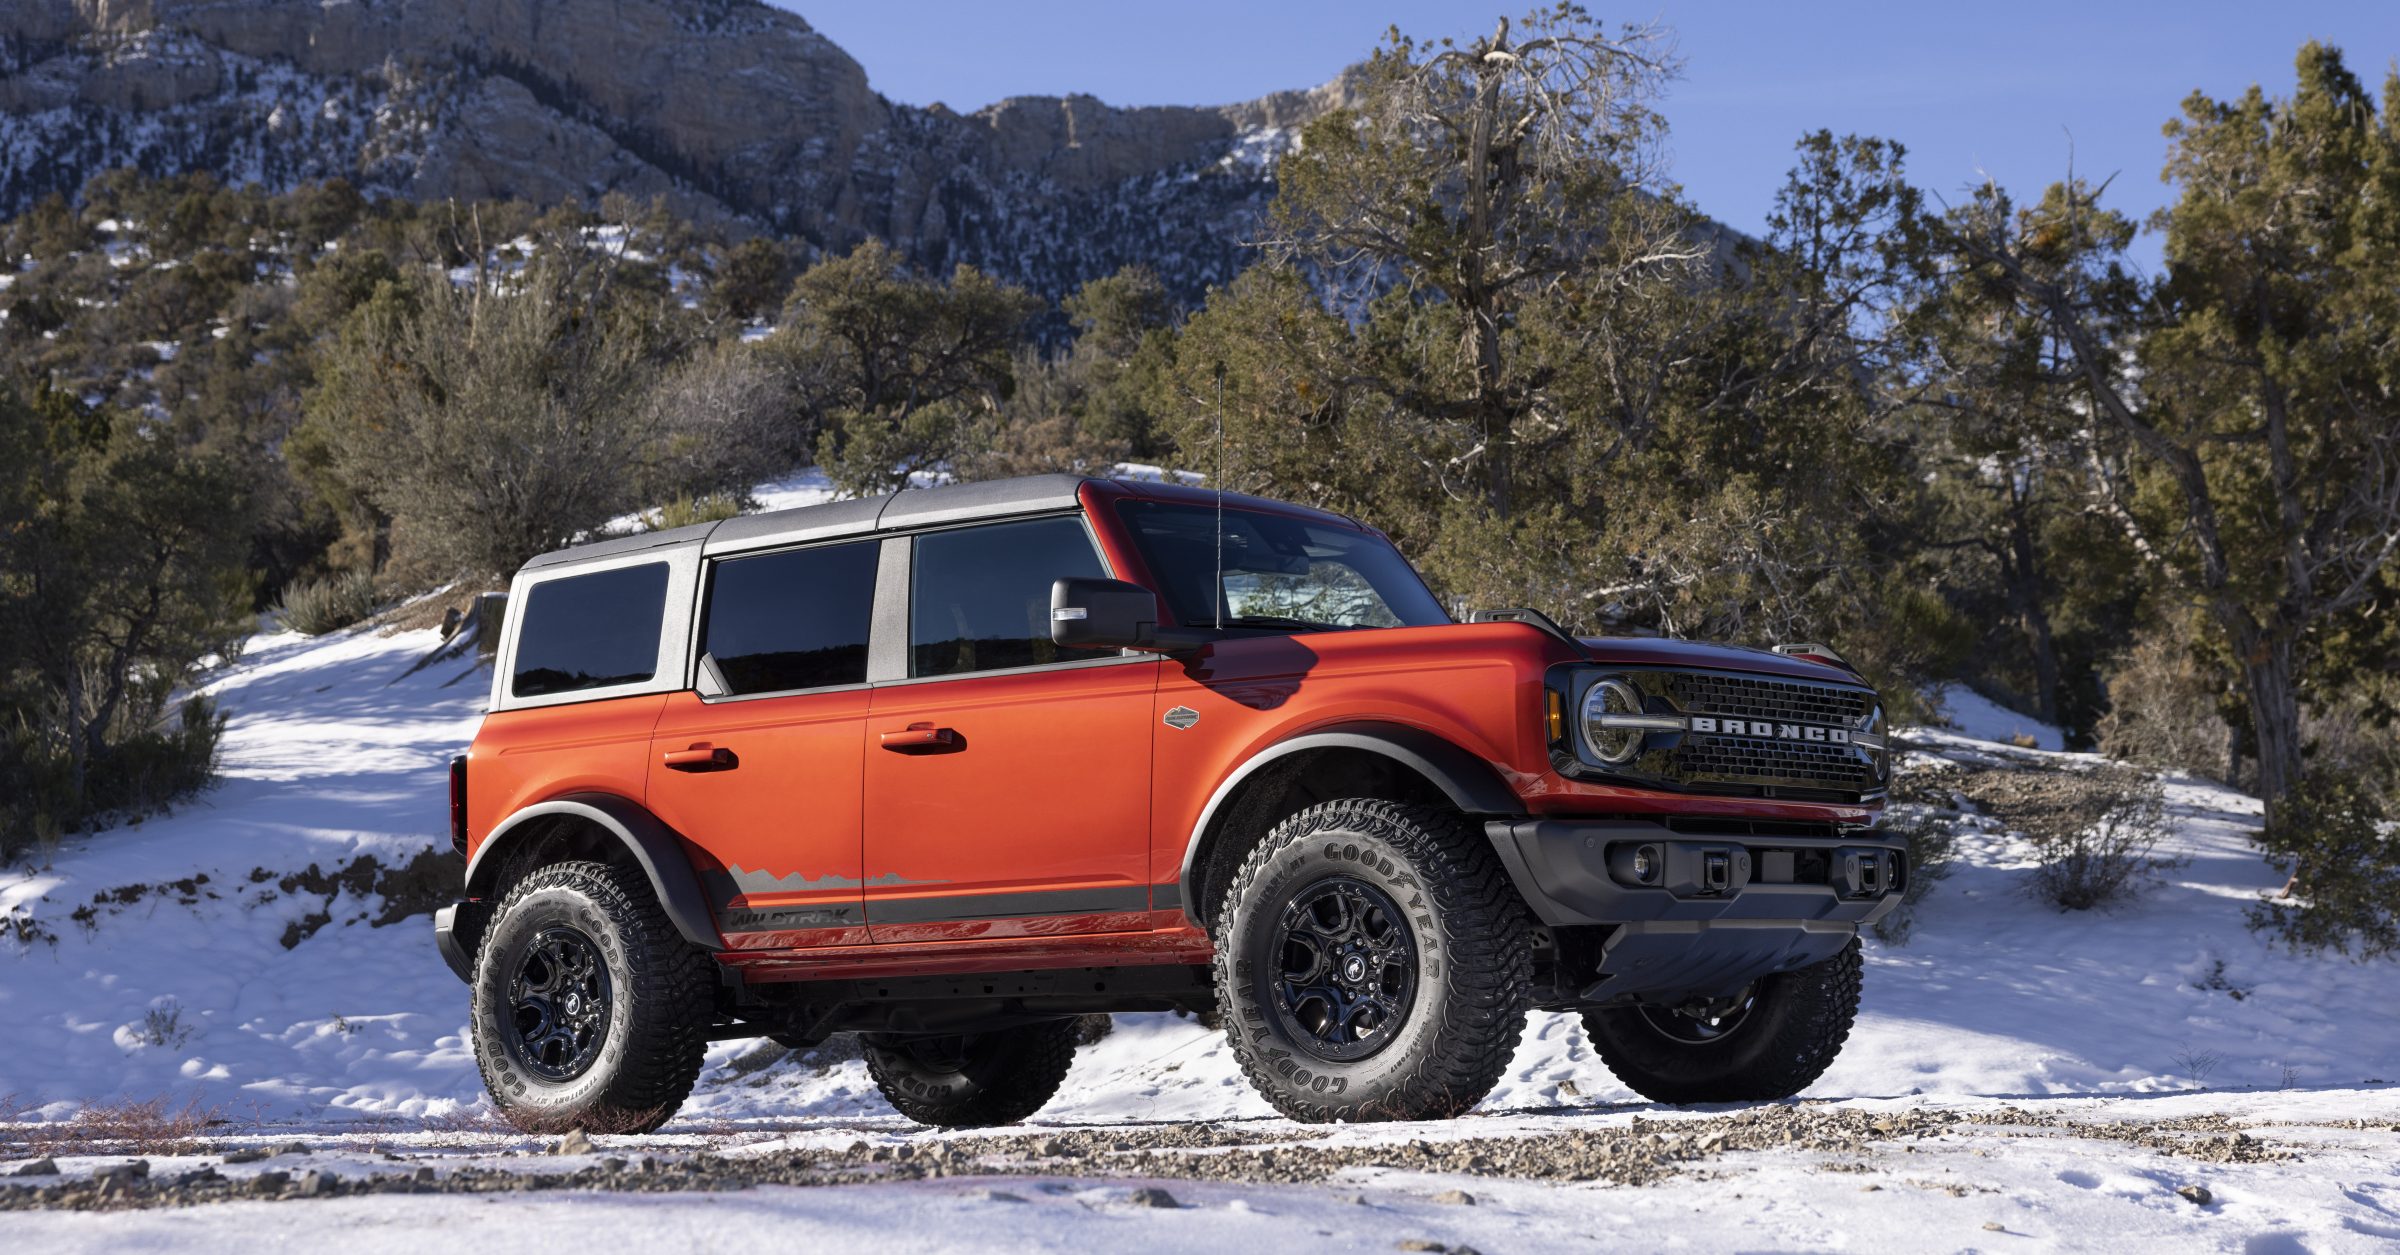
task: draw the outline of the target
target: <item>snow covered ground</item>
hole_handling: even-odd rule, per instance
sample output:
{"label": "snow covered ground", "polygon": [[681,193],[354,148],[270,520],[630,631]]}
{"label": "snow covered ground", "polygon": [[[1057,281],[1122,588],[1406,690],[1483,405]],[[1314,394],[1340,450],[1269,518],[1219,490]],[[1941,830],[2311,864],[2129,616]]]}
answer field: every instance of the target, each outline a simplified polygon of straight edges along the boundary
{"label": "snow covered ground", "polygon": [[[2247,844],[2259,805],[2213,782],[2170,779],[2173,868],[2139,900],[2107,911],[2060,915],[2022,892],[2030,851],[2003,831],[1973,832],[1905,947],[1870,943],[1864,1012],[1842,1058],[1803,1103],[1770,1108],[1766,1120],[1841,1118],[1866,1127],[1856,1144],[1717,1145],[1640,1181],[1549,1179],[1497,1151],[1485,1166],[1409,1167],[1409,1147],[1476,1137],[1546,1148],[1611,1137],[1643,1144],[1726,1116],[1643,1104],[1597,1064],[1573,1019],[1537,1014],[1505,1080],[1474,1116],[1448,1124],[1316,1130],[1281,1122],[1247,1089],[1219,1038],[1176,1016],[1128,1016],[1083,1055],[1037,1131],[1098,1132],[1104,1152],[1063,1161],[1029,1142],[910,1179],[879,1153],[940,1144],[894,1116],[853,1059],[726,1042],[681,1118],[655,1138],[602,1138],[601,1155],[728,1161],[817,1156],[841,1184],[641,1192],[608,1177],[508,1198],[385,1194],[170,1210],[0,1212],[16,1250],[135,1244],[211,1249],[341,1229],[361,1250],[417,1244],[472,1217],[480,1239],[543,1241],[569,1207],[576,1225],[709,1250],[760,1237],[861,1238],[926,1250],[1338,1245],[1507,1251],[1609,1245],[1884,1250],[2102,1246],[2270,1251],[2389,1249],[2400,1223],[2400,967],[2289,956],[2244,929],[2243,907],[2281,882]],[[263,634],[206,686],[231,714],[220,787],[171,816],[65,844],[47,867],[0,870],[0,1101],[17,1113],[0,1145],[38,1143],[85,1106],[161,1098],[218,1115],[199,1154],[153,1158],[153,1179],[217,1162],[222,1150],[306,1138],[311,1154],[224,1169],[225,1175],[314,1168],[348,1181],[391,1170],[563,1172],[587,1163],[490,1127],[464,1029],[466,992],[435,957],[424,915],[378,927],[386,900],[359,887],[445,839],[444,763],[470,736],[489,681],[469,657],[440,657],[436,635],[358,629],[324,638]],[[1995,766],[2077,759],[1988,740],[2043,730],[1952,701],[1955,730],[1913,732],[1924,753]],[[1366,1158],[1203,1181],[1193,1159],[1139,1160],[1148,1139],[1197,1128],[1205,1146],[1160,1147],[1160,1154],[1224,1157],[1261,1138],[1302,1153],[1357,1146]],[[125,1155],[60,1156],[67,1182]],[[1163,1183],[1183,1207],[1136,1206],[1133,1189]],[[823,486],[797,480],[772,490],[796,503]],[[2175,1194],[2183,1184],[2208,1188],[2206,1206]],[[1474,1205],[1433,1201],[1461,1188]]]}

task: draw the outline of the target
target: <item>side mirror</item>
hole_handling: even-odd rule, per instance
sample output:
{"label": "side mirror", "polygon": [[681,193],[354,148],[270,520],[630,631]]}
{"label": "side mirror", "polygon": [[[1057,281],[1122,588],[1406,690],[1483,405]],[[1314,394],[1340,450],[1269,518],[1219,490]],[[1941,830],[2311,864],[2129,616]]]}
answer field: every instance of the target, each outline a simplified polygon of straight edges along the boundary
{"label": "side mirror", "polygon": [[1128,648],[1172,655],[1196,651],[1216,638],[1211,632],[1159,627],[1161,615],[1157,594],[1139,585],[1111,579],[1072,577],[1055,580],[1052,591],[1050,631],[1053,642],[1062,647],[1086,649]]}

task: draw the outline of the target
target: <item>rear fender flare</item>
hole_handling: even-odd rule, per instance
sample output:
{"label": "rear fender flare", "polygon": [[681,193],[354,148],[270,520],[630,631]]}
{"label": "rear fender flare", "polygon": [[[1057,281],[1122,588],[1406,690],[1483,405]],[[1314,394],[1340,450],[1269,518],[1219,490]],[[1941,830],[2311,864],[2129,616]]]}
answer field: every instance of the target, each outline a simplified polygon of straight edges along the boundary
{"label": "rear fender flare", "polygon": [[643,871],[657,900],[679,932],[691,943],[713,951],[723,949],[723,941],[698,879],[684,853],[678,835],[637,803],[611,794],[579,793],[541,802],[516,811],[498,825],[478,847],[467,868],[466,885],[469,897],[488,897],[505,859],[503,854],[543,820],[563,818],[586,823],[614,839]]}
{"label": "rear fender flare", "polygon": [[1521,814],[1524,804],[1483,758],[1434,733],[1407,725],[1361,722],[1333,725],[1275,743],[1249,757],[1216,788],[1200,814],[1186,843],[1178,881],[1180,902],[1187,918],[1197,925],[1204,918],[1196,883],[1204,856],[1213,856],[1212,828],[1224,806],[1252,776],[1277,761],[1302,752],[1332,748],[1360,750],[1384,757],[1430,782],[1457,809],[1469,815],[1496,816]]}

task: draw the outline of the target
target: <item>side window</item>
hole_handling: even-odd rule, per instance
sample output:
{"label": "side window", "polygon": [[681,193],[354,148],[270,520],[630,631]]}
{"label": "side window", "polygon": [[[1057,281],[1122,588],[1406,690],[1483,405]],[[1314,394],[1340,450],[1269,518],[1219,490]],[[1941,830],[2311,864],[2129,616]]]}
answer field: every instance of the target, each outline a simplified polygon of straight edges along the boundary
{"label": "side window", "polygon": [[1049,607],[1052,582],[1062,577],[1103,577],[1107,574],[1080,518],[1053,518],[980,526],[919,536],[914,543],[911,598],[911,675],[936,676],[1043,664],[1083,657],[1105,657],[1116,651],[1060,650],[1049,637]]}
{"label": "side window", "polygon": [[865,680],[879,542],[867,541],[719,561],[711,572],[703,647],[734,695],[766,693],[860,683]]}
{"label": "side window", "polygon": [[661,561],[548,580],[534,585],[528,596],[518,640],[511,689],[516,697],[534,697],[648,681],[655,676],[670,568]]}

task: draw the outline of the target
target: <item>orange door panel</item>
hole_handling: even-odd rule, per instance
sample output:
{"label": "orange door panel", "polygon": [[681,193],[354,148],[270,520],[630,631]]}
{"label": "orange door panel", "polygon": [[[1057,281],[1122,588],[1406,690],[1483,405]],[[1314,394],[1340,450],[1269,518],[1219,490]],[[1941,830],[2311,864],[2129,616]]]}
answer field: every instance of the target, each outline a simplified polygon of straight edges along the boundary
{"label": "orange door panel", "polygon": [[885,686],[876,689],[865,740],[866,914],[876,943],[1135,930],[1148,927],[1148,834],[1152,700],[1160,665],[1154,658]]}
{"label": "orange door panel", "polygon": [[670,695],[650,743],[648,800],[652,811],[686,838],[730,950],[862,944],[868,940],[862,908],[861,742],[870,693],[863,688],[709,703],[688,691]]}

